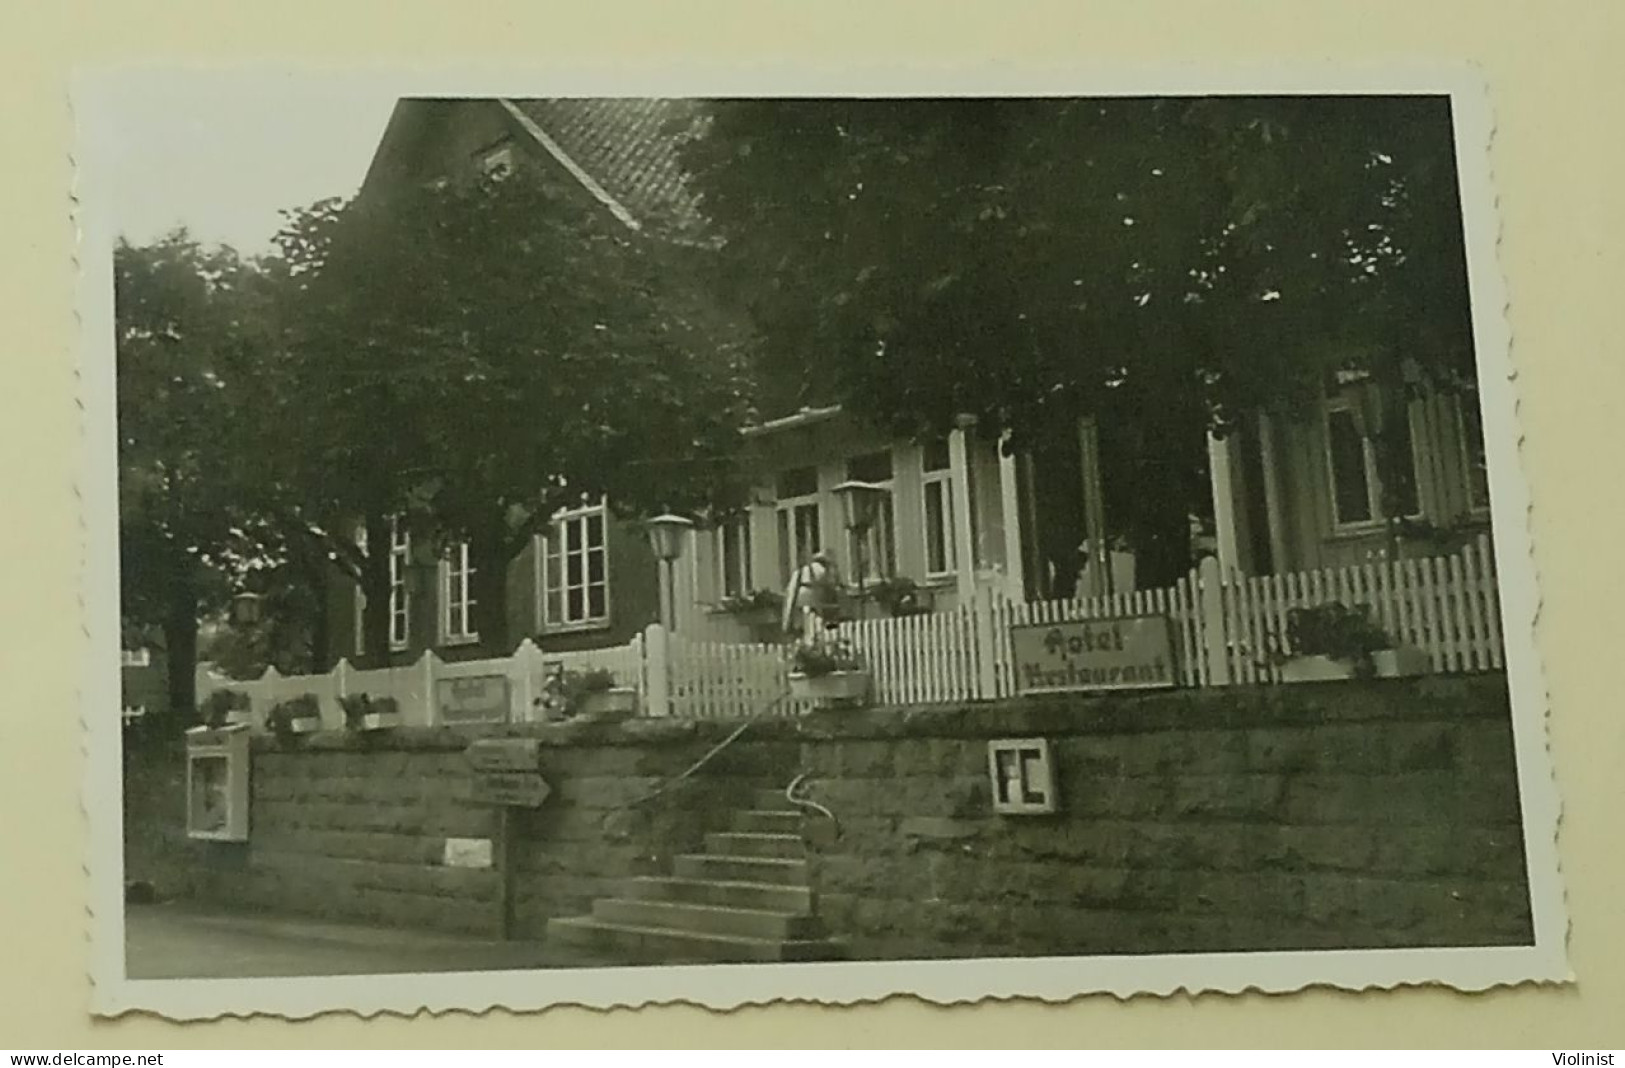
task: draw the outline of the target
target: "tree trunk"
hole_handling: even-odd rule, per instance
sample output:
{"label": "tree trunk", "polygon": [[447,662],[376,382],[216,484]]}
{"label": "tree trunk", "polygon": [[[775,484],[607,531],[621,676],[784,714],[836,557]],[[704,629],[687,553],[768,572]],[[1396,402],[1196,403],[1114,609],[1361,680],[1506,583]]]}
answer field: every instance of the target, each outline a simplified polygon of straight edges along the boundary
{"label": "tree trunk", "polygon": [[164,635],[168,701],[167,720],[177,730],[193,724],[197,703],[196,684],[198,621],[198,597],[191,576],[178,569],[171,586],[171,592],[162,627]]}
{"label": "tree trunk", "polygon": [[517,642],[510,626],[509,607],[508,569],[514,554],[509,542],[498,536],[482,537],[476,535],[469,540],[470,563],[473,569],[471,592],[475,602],[472,613],[474,626],[479,636],[481,646],[490,657],[501,657],[511,654]]}
{"label": "tree trunk", "polygon": [[365,596],[362,621],[363,653],[359,659],[363,665],[371,667],[387,666],[390,653],[390,602],[389,557],[391,541],[391,525],[389,519],[380,514],[368,516],[365,523],[367,545],[361,568],[362,590]]}

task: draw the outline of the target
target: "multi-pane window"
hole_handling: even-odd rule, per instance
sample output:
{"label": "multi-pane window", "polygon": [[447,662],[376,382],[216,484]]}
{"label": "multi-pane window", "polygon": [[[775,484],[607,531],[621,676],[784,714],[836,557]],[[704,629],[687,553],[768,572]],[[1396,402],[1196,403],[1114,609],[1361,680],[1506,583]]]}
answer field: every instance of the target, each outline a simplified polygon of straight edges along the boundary
{"label": "multi-pane window", "polygon": [[459,543],[448,552],[443,569],[443,617],[442,622],[444,639],[448,642],[475,641],[478,636],[474,621],[476,602],[472,584],[475,570],[472,566],[467,543]]}
{"label": "multi-pane window", "polygon": [[947,441],[940,439],[925,446],[922,459],[922,474],[925,551],[925,573],[929,578],[952,574],[956,569],[953,510],[953,486]]}
{"label": "multi-pane window", "polygon": [[608,563],[605,507],[600,505],[560,513],[555,519],[550,536],[545,540],[543,585],[546,623],[553,626],[581,626],[606,622],[609,617]]}
{"label": "multi-pane window", "polygon": [[410,552],[409,533],[398,523],[392,523],[390,553],[388,562],[390,590],[390,620],[389,639],[391,647],[395,649],[406,648],[409,638],[410,596],[406,581]]}
{"label": "multi-pane window", "polygon": [[751,529],[748,515],[733,516],[716,529],[718,588],[723,598],[742,597],[751,592],[752,575],[751,568]]}
{"label": "multi-pane window", "polygon": [[891,453],[883,451],[850,459],[847,464],[847,479],[879,486],[887,492],[880,498],[872,523],[860,536],[853,531],[852,557],[856,576],[865,580],[881,579],[895,573],[896,568],[892,484],[893,471]]}
{"label": "multi-pane window", "polygon": [[1355,525],[1388,518],[1383,503],[1385,489],[1389,490],[1399,516],[1416,516],[1419,512],[1414,451],[1408,418],[1402,415],[1395,421],[1393,446],[1400,458],[1389,475],[1397,484],[1385,487],[1379,463],[1378,447],[1368,430],[1355,400],[1340,398],[1327,402],[1327,432],[1335,521],[1340,526]]}
{"label": "multi-pane window", "polygon": [[805,467],[785,471],[777,480],[776,520],[781,584],[787,584],[794,569],[803,565],[821,548],[820,523],[816,468]]}

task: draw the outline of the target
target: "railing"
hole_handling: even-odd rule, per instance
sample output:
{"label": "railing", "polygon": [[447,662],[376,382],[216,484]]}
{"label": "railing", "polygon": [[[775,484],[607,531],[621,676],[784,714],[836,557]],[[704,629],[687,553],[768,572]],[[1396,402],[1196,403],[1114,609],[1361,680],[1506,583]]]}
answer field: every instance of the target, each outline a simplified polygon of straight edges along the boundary
{"label": "railing", "polygon": [[[986,591],[972,604],[937,613],[840,623],[834,632],[857,647],[871,672],[874,699],[882,704],[925,704],[1006,697],[1017,693],[1011,626],[1148,615],[1164,616],[1172,623],[1176,679],[1184,686],[1201,687],[1276,681],[1275,665],[1288,653],[1287,622],[1292,609],[1335,602],[1363,607],[1395,642],[1422,649],[1435,672],[1498,670],[1503,664],[1498,595],[1490,543],[1486,536],[1454,556],[1397,561],[1266,577],[1224,577],[1211,559],[1169,588],[1102,597],[1023,603]],[[342,661],[326,675],[286,677],[269,668],[260,679],[236,683],[213,676],[200,678],[199,698],[211,689],[230,687],[250,695],[250,721],[261,726],[276,703],[306,694],[317,696],[326,728],[343,726],[340,698],[357,692],[396,698],[405,724],[438,725],[449,721],[441,688],[454,680],[502,681],[506,706],[492,711],[491,719],[521,722],[547,718],[542,702],[551,676],[563,670],[609,669],[619,685],[636,689],[644,715],[702,719],[742,719],[772,706],[772,715],[795,716],[806,709],[793,701],[773,702],[787,692],[788,663],[782,645],[699,640],[654,625],[622,646],[567,652],[545,652],[528,640],[509,658],[447,662],[428,652],[409,666],[361,670]]]}

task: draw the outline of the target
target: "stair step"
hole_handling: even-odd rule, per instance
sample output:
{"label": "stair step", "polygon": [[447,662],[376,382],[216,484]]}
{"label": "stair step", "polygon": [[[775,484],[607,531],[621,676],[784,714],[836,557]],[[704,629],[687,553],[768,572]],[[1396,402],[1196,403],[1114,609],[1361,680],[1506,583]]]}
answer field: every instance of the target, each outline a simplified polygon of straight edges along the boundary
{"label": "stair step", "polygon": [[592,916],[597,921],[619,925],[778,940],[809,940],[821,934],[817,922],[812,916],[781,912],[665,901],[613,898],[596,900],[593,905]]}
{"label": "stair step", "polygon": [[740,832],[799,834],[804,816],[801,812],[794,810],[757,810],[735,812],[733,820],[733,829]]}
{"label": "stair step", "polygon": [[780,812],[799,812],[800,810],[787,799],[783,788],[777,789],[760,789],[755,791],[753,806],[753,810]]}
{"label": "stair step", "polygon": [[688,879],[666,876],[640,876],[627,881],[622,888],[626,896],[639,900],[668,901],[780,912],[807,915],[813,912],[813,895],[808,887],[759,882]]}
{"label": "stair step", "polygon": [[722,856],[739,856],[772,857],[792,859],[801,858],[806,855],[805,845],[799,833],[795,834],[743,832],[706,833],[705,844],[707,853]]}
{"label": "stair step", "polygon": [[549,943],[555,946],[589,950],[630,959],[635,963],[726,962],[778,962],[834,960],[844,957],[843,946],[830,939],[786,940],[697,933],[664,928],[604,922],[588,916],[550,919],[547,929]]}
{"label": "stair step", "polygon": [[797,886],[806,886],[808,877],[807,862],[803,859],[703,854],[675,857],[674,874],[681,878],[766,883]]}

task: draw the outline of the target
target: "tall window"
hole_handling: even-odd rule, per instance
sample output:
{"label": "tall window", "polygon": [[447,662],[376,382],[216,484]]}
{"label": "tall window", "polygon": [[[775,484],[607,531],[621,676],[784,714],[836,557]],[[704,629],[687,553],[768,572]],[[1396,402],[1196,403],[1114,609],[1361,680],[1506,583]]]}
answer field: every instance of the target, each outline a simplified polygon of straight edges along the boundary
{"label": "tall window", "polygon": [[468,543],[460,543],[449,551],[443,570],[443,632],[445,641],[450,643],[474,641],[478,637],[473,615],[476,604],[471,582],[476,570],[471,566]]}
{"label": "tall window", "polygon": [[942,577],[953,573],[956,569],[953,510],[953,486],[946,440],[938,440],[925,446],[922,461],[922,473],[925,552],[925,573],[927,577]]}
{"label": "tall window", "polygon": [[746,514],[732,517],[716,529],[718,588],[722,597],[728,598],[744,596],[752,590],[750,517]]}
{"label": "tall window", "polygon": [[606,623],[609,617],[609,596],[605,506],[601,504],[563,512],[556,517],[544,547],[544,598],[546,623],[552,626],[585,626]]}
{"label": "tall window", "polygon": [[404,649],[409,643],[409,629],[410,596],[406,581],[410,550],[409,533],[398,522],[392,523],[390,556],[388,561],[390,589],[390,623],[389,640],[392,649]]}
{"label": "tall window", "polygon": [[776,515],[781,584],[787,584],[791,574],[821,548],[820,525],[816,468],[805,467],[786,471],[777,480],[777,496]]}
{"label": "tall window", "polygon": [[[1327,434],[1335,519],[1338,526],[1357,525],[1387,518],[1383,505],[1384,485],[1378,461],[1378,447],[1367,427],[1359,405],[1353,397],[1344,396],[1327,401]],[[1403,459],[1391,475],[1399,480],[1391,489],[1400,516],[1410,517],[1419,514],[1414,450],[1408,417],[1401,416],[1391,430],[1396,436],[1394,444]]]}
{"label": "tall window", "polygon": [[[390,550],[387,562],[389,589],[389,645],[392,650],[405,649],[409,642],[410,598],[406,583],[407,567],[410,556],[409,534],[396,519],[391,518]],[[367,600],[364,588],[357,585],[355,600],[355,651],[357,655],[365,654],[364,617]],[[359,526],[356,533],[356,546],[363,555],[369,551],[365,526]]]}
{"label": "tall window", "polygon": [[884,487],[887,492],[880,500],[874,522],[859,540],[855,539],[851,548],[855,571],[863,580],[874,580],[893,575],[896,571],[893,498],[891,492],[893,475],[891,454],[885,451],[852,458],[847,464],[847,478]]}
{"label": "tall window", "polygon": [[1458,423],[1466,472],[1469,504],[1475,510],[1487,509],[1489,505],[1489,493],[1487,473],[1487,458],[1479,396],[1476,392],[1463,394],[1457,398]]}

